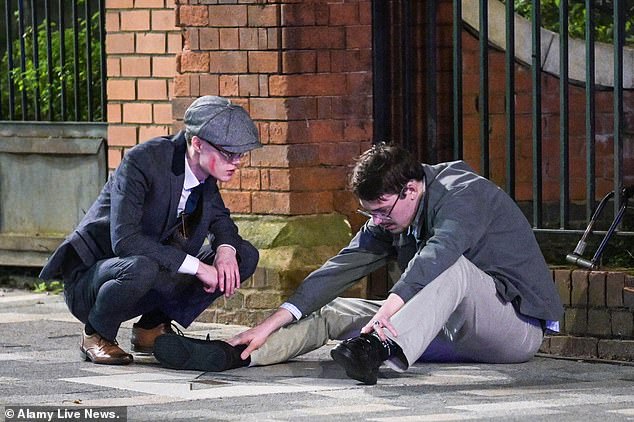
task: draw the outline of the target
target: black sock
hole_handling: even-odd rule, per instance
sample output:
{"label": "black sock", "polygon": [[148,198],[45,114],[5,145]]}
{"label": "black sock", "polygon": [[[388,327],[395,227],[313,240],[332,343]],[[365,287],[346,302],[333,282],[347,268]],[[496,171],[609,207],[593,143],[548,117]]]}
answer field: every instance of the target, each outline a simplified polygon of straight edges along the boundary
{"label": "black sock", "polygon": [[88,335],[92,335],[96,333],[96,331],[89,322],[86,322],[84,329],[87,336]]}
{"label": "black sock", "polygon": [[402,350],[399,345],[395,343],[392,339],[388,338],[384,341],[382,341],[377,333],[373,332],[371,336],[378,340],[383,351],[381,356],[386,360],[392,357],[403,355]]}
{"label": "black sock", "polygon": [[86,335],[91,336],[96,334],[103,338],[104,339],[110,342],[115,342],[115,339],[111,339],[107,338],[97,331],[94,328],[89,322],[86,322],[84,329]]}
{"label": "black sock", "polygon": [[140,319],[135,325],[143,329],[151,329],[163,323],[170,323],[172,320],[159,310],[154,310],[149,312],[142,315]]}

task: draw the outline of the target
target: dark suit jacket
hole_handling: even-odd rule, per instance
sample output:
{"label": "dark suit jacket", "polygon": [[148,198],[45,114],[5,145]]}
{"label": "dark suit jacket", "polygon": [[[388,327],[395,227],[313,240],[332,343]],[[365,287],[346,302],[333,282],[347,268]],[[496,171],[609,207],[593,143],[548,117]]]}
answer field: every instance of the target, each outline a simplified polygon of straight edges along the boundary
{"label": "dark suit jacket", "polygon": [[202,207],[199,222],[184,245],[177,247],[170,245],[169,239],[178,226],[177,209],[184,182],[186,142],[183,133],[172,136],[156,138],[136,146],[127,152],[122,162],[108,180],[98,197],[74,231],[66,238],[49,259],[39,276],[44,279],[60,278],[68,270],[69,254],[73,256],[79,265],[88,268],[98,261],[112,257],[145,256],[155,260],[163,270],[176,273],[188,253],[196,257],[207,235],[214,249],[221,244],[228,244],[237,248],[241,239],[219,192],[216,180],[210,177],[205,182],[202,194]]}

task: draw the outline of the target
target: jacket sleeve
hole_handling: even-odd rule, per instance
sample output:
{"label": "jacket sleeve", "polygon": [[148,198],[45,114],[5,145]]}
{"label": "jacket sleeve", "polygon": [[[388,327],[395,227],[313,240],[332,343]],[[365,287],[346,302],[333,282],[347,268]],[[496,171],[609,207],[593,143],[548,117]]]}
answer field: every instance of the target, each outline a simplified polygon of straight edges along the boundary
{"label": "jacket sleeve", "polygon": [[335,256],[330,259],[306,278],[291,297],[287,301],[299,309],[304,317],[319,309],[334,299],[360,279],[386,264],[388,258],[394,255],[394,249],[392,244],[393,236],[368,221],[351,241],[347,247],[343,249]]}
{"label": "jacket sleeve", "polygon": [[110,211],[111,223],[111,240],[113,251],[117,256],[124,257],[138,255],[147,256],[172,272],[176,272],[184,260],[187,253],[174,247],[160,243],[159,235],[153,237],[142,233],[142,219],[148,193],[152,191],[152,183],[158,183],[149,173],[152,166],[158,166],[149,157],[137,157],[131,150],[126,156],[111,181],[111,207]]}
{"label": "jacket sleeve", "polygon": [[399,280],[389,292],[396,294],[406,302],[409,300],[425,286],[456,262],[458,258],[472,248],[477,248],[477,244],[488,228],[491,213],[488,209],[486,193],[472,184],[452,190],[445,194],[430,213],[430,232],[431,236],[427,242],[413,257]]}

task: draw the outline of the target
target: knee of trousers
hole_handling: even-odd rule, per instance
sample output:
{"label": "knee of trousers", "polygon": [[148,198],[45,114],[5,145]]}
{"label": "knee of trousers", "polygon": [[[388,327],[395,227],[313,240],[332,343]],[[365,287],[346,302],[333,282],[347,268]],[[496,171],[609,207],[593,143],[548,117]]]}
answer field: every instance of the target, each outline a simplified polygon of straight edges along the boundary
{"label": "knee of trousers", "polygon": [[238,247],[237,252],[239,259],[239,268],[241,279],[244,280],[250,277],[255,272],[259,259],[259,252],[250,242],[243,240]]}
{"label": "knee of trousers", "polygon": [[343,336],[345,337],[357,335],[357,331],[370,320],[371,315],[365,315],[354,308],[354,299],[342,298],[336,298],[329,303],[323,306],[320,310],[316,311],[317,315],[323,323],[330,339],[338,339]]}
{"label": "knee of trousers", "polygon": [[132,257],[122,258],[120,263],[121,267],[117,274],[117,278],[120,282],[125,283],[129,281],[137,288],[144,290],[149,290],[157,280],[159,271],[159,266],[157,262],[145,256],[130,256]]}

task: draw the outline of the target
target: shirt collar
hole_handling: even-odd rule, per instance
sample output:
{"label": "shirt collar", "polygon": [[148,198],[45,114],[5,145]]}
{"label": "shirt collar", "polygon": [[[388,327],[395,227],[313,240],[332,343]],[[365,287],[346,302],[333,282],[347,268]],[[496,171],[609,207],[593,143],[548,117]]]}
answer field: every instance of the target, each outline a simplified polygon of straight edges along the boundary
{"label": "shirt collar", "polygon": [[189,163],[187,159],[187,156],[185,156],[185,177],[184,182],[183,189],[188,190],[190,190],[195,187],[201,184],[193,173],[193,172],[190,167]]}

